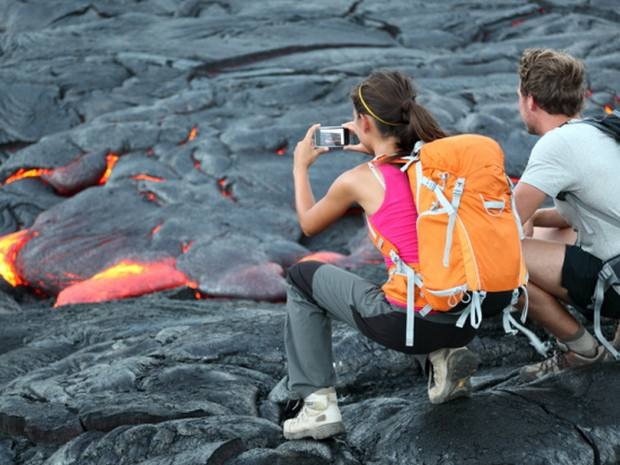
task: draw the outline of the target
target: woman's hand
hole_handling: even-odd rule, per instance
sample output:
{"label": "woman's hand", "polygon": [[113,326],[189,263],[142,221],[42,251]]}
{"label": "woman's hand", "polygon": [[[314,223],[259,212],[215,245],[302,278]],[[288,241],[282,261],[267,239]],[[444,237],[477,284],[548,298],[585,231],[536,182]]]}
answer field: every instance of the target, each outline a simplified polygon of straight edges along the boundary
{"label": "woman's hand", "polygon": [[[370,154],[369,150],[361,143],[353,145],[347,145],[343,147],[343,150],[354,151],[361,152],[366,154]],[[355,125],[353,121],[350,121],[343,124],[342,126],[346,128],[353,134],[357,136]]]}
{"label": "woman's hand", "polygon": [[319,128],[321,124],[313,124],[308,130],[304,138],[298,142],[294,151],[294,169],[308,169],[316,160],[318,156],[330,150],[326,147],[315,147],[313,139],[315,130]]}

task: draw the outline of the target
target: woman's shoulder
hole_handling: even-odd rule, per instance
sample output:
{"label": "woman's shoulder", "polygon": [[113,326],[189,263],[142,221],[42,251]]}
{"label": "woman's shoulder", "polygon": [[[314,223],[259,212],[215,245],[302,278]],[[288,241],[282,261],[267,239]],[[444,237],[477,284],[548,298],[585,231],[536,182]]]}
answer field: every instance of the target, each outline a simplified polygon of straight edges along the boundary
{"label": "woman's shoulder", "polygon": [[341,189],[345,189],[353,193],[359,194],[360,190],[363,190],[363,186],[367,186],[373,177],[371,170],[368,165],[368,161],[357,165],[340,174],[333,184],[333,186]]}

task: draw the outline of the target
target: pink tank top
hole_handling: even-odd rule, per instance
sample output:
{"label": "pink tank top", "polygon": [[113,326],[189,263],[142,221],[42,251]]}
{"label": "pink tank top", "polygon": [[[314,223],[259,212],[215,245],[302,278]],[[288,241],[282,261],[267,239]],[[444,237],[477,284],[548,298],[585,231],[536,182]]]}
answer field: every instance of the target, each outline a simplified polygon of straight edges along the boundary
{"label": "pink tank top", "polygon": [[[386,239],[397,247],[400,257],[407,263],[418,262],[418,245],[416,224],[418,213],[412,197],[408,179],[406,174],[400,171],[398,166],[385,163],[374,165],[381,172],[385,185],[384,199],[378,210],[368,217],[369,224]],[[403,307],[407,306],[386,297],[390,303]],[[386,267],[391,267],[392,261],[385,256]]]}

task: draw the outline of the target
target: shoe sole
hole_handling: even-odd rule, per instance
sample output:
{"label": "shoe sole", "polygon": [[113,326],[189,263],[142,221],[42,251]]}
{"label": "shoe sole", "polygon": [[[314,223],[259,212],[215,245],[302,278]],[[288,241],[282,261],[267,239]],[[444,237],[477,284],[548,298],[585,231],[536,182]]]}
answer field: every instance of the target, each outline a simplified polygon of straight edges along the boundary
{"label": "shoe sole", "polygon": [[439,404],[447,402],[456,398],[471,396],[471,386],[469,378],[476,372],[480,361],[478,356],[474,353],[466,349],[462,349],[457,352],[452,353],[447,362],[447,369],[450,376],[448,382],[455,386],[453,390],[448,392],[444,395],[429,400],[434,404]]}
{"label": "shoe sole", "polygon": [[289,440],[300,439],[304,438],[311,437],[316,440],[326,439],[335,435],[340,434],[345,432],[344,424],[340,422],[339,422],[322,425],[312,429],[303,430],[295,433],[288,433],[284,432],[284,437]]}

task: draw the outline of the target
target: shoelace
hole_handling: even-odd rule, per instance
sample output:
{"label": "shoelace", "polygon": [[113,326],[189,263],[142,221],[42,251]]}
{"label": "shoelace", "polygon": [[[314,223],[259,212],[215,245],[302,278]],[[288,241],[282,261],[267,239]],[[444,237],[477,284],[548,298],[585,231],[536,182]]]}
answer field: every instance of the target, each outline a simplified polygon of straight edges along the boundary
{"label": "shoelace", "polygon": [[543,361],[540,366],[540,371],[544,373],[555,372],[556,368],[561,370],[567,367],[566,358],[564,353],[556,351],[553,356]]}

